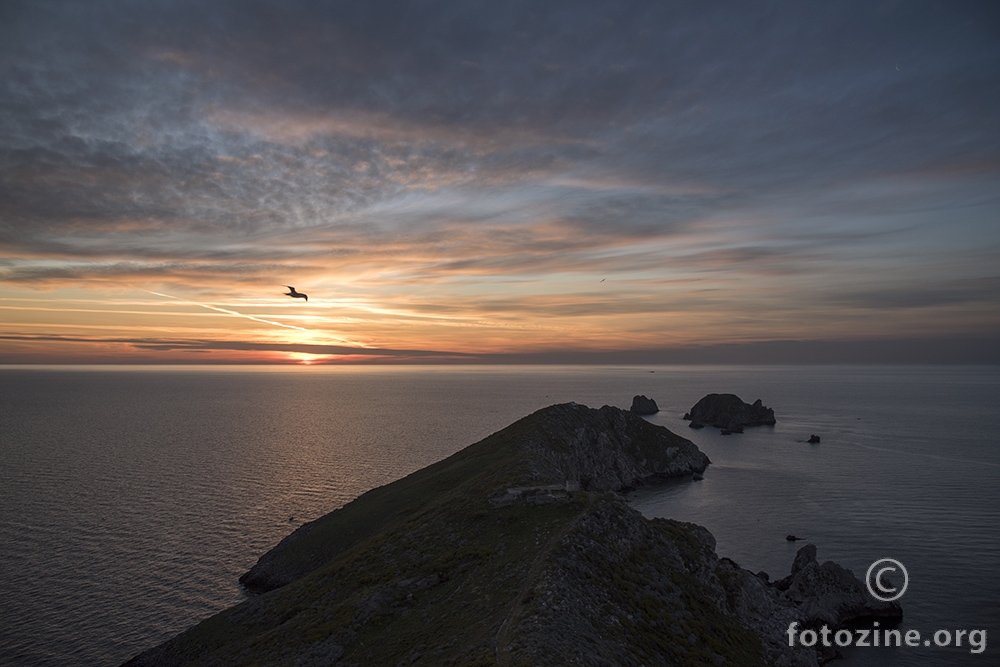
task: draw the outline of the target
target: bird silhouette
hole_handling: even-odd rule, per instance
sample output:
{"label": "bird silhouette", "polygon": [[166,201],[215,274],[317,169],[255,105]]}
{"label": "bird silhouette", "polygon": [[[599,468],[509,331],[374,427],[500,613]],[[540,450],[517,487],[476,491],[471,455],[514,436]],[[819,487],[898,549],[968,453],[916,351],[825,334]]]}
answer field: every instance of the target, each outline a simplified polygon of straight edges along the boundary
{"label": "bird silhouette", "polygon": [[308,296],[303,293],[297,292],[295,288],[291,286],[286,286],[290,291],[284,294],[294,298],[300,298],[304,299],[308,302]]}

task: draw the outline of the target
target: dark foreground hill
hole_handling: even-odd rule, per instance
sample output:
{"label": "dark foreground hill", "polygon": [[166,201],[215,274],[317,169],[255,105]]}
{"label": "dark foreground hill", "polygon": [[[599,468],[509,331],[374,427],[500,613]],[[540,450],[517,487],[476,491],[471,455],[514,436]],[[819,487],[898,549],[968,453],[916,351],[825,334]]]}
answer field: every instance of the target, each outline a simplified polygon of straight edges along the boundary
{"label": "dark foreground hill", "polygon": [[[362,496],[346,506],[300,528],[262,558],[241,580],[262,594],[214,616],[126,663],[131,666],[204,665],[766,665],[816,665],[815,651],[788,648],[784,633],[791,621],[809,621],[800,610],[804,599],[816,609],[808,589],[795,585],[797,600],[715,553],[713,536],[700,526],[659,519],[649,521],[630,508],[618,492],[659,477],[681,476],[703,471],[710,461],[689,441],[617,408],[592,409],[570,403],[543,409],[440,462]],[[804,573],[822,574],[813,553],[799,564]]]}

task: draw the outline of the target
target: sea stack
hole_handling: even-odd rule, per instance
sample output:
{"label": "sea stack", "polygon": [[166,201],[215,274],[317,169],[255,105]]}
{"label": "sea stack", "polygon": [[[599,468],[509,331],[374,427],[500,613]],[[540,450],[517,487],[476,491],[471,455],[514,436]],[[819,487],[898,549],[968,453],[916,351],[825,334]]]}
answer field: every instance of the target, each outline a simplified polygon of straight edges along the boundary
{"label": "sea stack", "polygon": [[655,401],[643,395],[636,395],[633,399],[630,411],[635,414],[642,415],[648,415],[657,413],[659,409]]}

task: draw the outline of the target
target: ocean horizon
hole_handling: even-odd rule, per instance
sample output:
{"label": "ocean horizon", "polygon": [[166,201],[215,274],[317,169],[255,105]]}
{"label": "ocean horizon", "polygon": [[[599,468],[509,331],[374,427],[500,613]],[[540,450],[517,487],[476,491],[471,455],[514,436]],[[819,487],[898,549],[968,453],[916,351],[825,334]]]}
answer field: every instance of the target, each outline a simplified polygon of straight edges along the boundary
{"label": "ocean horizon", "polygon": [[[806,542],[816,544],[820,561],[835,560],[861,577],[872,562],[889,556],[905,564],[910,575],[901,627],[922,632],[1000,628],[1000,586],[993,575],[1000,562],[1000,451],[1000,366],[170,366],[0,366],[0,583],[6,600],[0,615],[0,665],[118,664],[246,597],[236,580],[285,535],[368,491],[436,462],[545,406],[567,402],[628,408],[634,395],[653,397],[661,411],[647,419],[694,441],[713,461],[700,482],[679,481],[640,488],[629,497],[641,513],[702,524],[714,534],[719,555],[777,579],[787,574],[796,550]],[[758,398],[775,410],[778,424],[724,437],[717,429],[692,430],[681,417],[706,393],[734,393],[750,403]],[[964,647],[929,647],[845,650],[844,666],[984,664]],[[787,533],[805,538],[789,543]],[[815,433],[821,444],[805,442]]]}

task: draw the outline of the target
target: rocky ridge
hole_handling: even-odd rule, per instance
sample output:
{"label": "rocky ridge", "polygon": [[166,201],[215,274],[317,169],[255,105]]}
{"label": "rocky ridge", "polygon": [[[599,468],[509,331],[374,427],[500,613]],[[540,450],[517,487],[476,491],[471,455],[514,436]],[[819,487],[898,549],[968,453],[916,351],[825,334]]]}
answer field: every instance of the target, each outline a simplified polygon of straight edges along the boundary
{"label": "rocky ridge", "polygon": [[[714,554],[714,538],[702,527],[669,520],[648,520],[631,508],[619,491],[660,478],[703,471],[709,460],[691,443],[626,411],[566,404],[543,409],[443,461],[365,495],[321,519],[268,553],[267,592],[218,614],[126,663],[133,666],[202,665],[544,665],[673,664],[816,665],[819,656],[813,649],[788,647],[784,633],[790,622],[826,619],[809,600],[828,597],[822,586],[829,567],[815,563],[815,551],[801,551],[784,590]],[[491,503],[510,494],[511,488],[521,490],[511,503]],[[836,602],[834,610],[854,609]]]}

